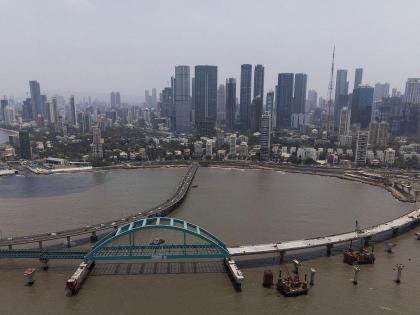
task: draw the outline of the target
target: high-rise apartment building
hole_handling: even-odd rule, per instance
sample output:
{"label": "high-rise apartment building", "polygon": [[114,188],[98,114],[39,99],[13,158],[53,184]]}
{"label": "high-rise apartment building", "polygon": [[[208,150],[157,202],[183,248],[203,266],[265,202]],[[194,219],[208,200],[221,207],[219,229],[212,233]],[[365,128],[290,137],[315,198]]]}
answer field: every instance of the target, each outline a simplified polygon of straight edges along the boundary
{"label": "high-rise apartment building", "polygon": [[368,128],[371,118],[373,101],[373,94],[374,90],[373,87],[367,86],[359,86],[358,88],[354,89],[352,97],[351,110],[351,124],[360,124],[360,128]]}
{"label": "high-rise apartment building", "polygon": [[179,133],[190,133],[192,129],[191,122],[191,113],[190,86],[190,67],[185,65],[175,66],[175,89],[174,98],[175,110],[175,119],[176,131]]}
{"label": "high-rise apartment building", "polygon": [[296,73],[295,75],[294,90],[292,113],[303,114],[306,112],[305,107],[306,101],[307,79],[307,75],[302,73]]}
{"label": "high-rise apartment building", "polygon": [[225,114],[225,126],[226,130],[233,130],[234,128],[235,121],[236,99],[236,79],[234,78],[228,78],[226,81],[226,87]]}
{"label": "high-rise apartment building", "polygon": [[309,111],[313,110],[317,107],[318,101],[318,95],[316,91],[314,90],[309,90],[307,96],[307,112],[309,109]]}
{"label": "high-rise apartment building", "polygon": [[366,164],[367,156],[368,134],[369,136],[368,131],[364,131],[360,130],[357,133],[356,141],[356,145],[355,162],[358,165],[364,165]]}
{"label": "high-rise apartment building", "polygon": [[195,68],[195,90],[194,100],[195,118],[195,123],[196,131],[201,135],[208,135],[212,133],[217,119],[217,66],[203,65],[197,65]]}
{"label": "high-rise apartment building", "polygon": [[31,147],[29,131],[25,130],[20,130],[19,133],[20,153],[21,158],[29,160],[32,159],[32,151]]}
{"label": "high-rise apartment building", "polygon": [[345,136],[349,135],[350,128],[351,112],[350,108],[346,106],[344,106],[341,110],[340,116],[339,131],[339,136]]}
{"label": "high-rise apartment building", "polygon": [[390,97],[389,96],[390,84],[388,83],[376,83],[374,87],[374,91],[373,100],[374,102],[379,101],[380,101],[384,98]]}
{"label": "high-rise apartment building", "polygon": [[359,87],[362,83],[363,75],[363,68],[356,68],[355,70],[354,87],[353,87],[354,89]]}
{"label": "high-rise apartment building", "polygon": [[275,112],[274,95],[275,95],[273,90],[271,90],[267,92],[266,100],[266,104],[265,111],[269,113],[271,116],[271,126],[273,129],[276,127]]}
{"label": "high-rise apartment building", "polygon": [[251,95],[252,83],[252,64],[242,64],[241,67],[240,95],[240,121],[243,129],[245,130],[249,129],[250,121],[249,116],[252,97]]}
{"label": "high-rise apartment building", "polygon": [[40,86],[39,82],[35,80],[31,81],[29,81],[31,98],[32,115],[32,119],[37,119],[35,118],[39,115],[43,116],[42,99],[41,100]]}
{"label": "high-rise apartment building", "polygon": [[271,123],[271,114],[268,112],[266,112],[262,114],[261,119],[261,125],[260,146],[260,159],[263,161],[268,161],[270,158],[270,151]]}
{"label": "high-rise apartment building", "polygon": [[74,96],[70,96],[70,118],[69,120],[71,125],[76,126],[77,122],[76,109]]}
{"label": "high-rise apartment building", "polygon": [[291,124],[291,118],[293,101],[294,73],[280,73],[278,76],[278,83],[276,87],[276,116],[277,114],[276,123],[276,127],[279,129],[286,128],[290,128]]}
{"label": "high-rise apartment building", "polygon": [[261,118],[263,110],[262,98],[258,95],[258,96],[254,98],[251,105],[250,120],[250,133],[260,132],[261,124]]}
{"label": "high-rise apartment building", "polygon": [[264,66],[260,64],[259,64],[255,66],[254,71],[254,90],[253,97],[255,98],[260,95],[263,105],[264,103]]}
{"label": "high-rise apartment building", "polygon": [[334,111],[334,122],[335,126],[338,126],[341,109],[344,106],[348,105],[348,86],[349,84],[347,80],[347,70],[343,69],[339,69],[337,70],[335,90]]}
{"label": "high-rise apartment building", "polygon": [[[218,88],[217,95],[217,120],[221,126],[222,125],[223,125],[225,121],[226,117],[226,88],[224,84],[220,84]],[[236,105],[236,98],[235,100],[235,107]],[[235,98],[236,96],[236,91],[235,93]]]}
{"label": "high-rise apartment building", "polygon": [[93,128],[92,126],[92,137],[91,152],[92,160],[99,160],[103,158],[103,146],[104,140],[101,136],[101,130],[98,126],[94,126]]}
{"label": "high-rise apartment building", "polygon": [[406,83],[405,91],[404,96],[404,101],[405,103],[418,104],[420,103],[420,78],[409,78]]}

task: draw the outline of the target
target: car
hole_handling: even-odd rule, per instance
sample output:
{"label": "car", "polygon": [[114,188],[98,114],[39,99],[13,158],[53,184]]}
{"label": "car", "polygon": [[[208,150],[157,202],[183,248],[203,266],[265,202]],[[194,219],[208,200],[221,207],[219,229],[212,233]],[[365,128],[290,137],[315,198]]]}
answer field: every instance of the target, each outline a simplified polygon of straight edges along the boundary
{"label": "car", "polygon": [[49,233],[53,236],[56,236],[58,234],[55,232]]}
{"label": "car", "polygon": [[116,225],[116,222],[112,222],[111,225],[112,226]]}

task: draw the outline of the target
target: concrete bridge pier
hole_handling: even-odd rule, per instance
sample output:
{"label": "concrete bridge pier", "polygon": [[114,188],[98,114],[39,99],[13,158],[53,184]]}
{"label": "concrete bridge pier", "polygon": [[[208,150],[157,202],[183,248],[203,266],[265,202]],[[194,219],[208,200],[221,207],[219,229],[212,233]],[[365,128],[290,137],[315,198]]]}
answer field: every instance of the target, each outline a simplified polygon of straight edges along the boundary
{"label": "concrete bridge pier", "polygon": [[283,264],[284,260],[285,252],[286,251],[282,250],[280,251],[279,252],[279,264]]}
{"label": "concrete bridge pier", "polygon": [[398,234],[399,230],[399,228],[397,227],[395,228],[393,228],[392,231],[392,236],[396,236]]}
{"label": "concrete bridge pier", "polygon": [[93,231],[90,237],[90,242],[93,243],[97,242],[98,240],[98,238],[96,234],[96,231]]}
{"label": "concrete bridge pier", "polygon": [[326,247],[327,249],[326,253],[328,257],[331,256],[331,252],[333,247],[333,244],[327,244]]}
{"label": "concrete bridge pier", "polygon": [[49,260],[48,258],[40,258],[40,261],[42,265],[42,269],[45,271],[49,269],[49,268],[48,264]]}
{"label": "concrete bridge pier", "polygon": [[39,249],[42,249],[43,248],[42,241],[40,241],[38,242],[39,246]]}
{"label": "concrete bridge pier", "polygon": [[10,250],[10,252],[13,248],[12,244],[9,244],[8,246],[8,250]]}
{"label": "concrete bridge pier", "polygon": [[364,244],[364,248],[365,247],[369,246],[371,238],[371,236],[368,236],[363,239]]}
{"label": "concrete bridge pier", "polygon": [[70,248],[71,246],[71,237],[69,236],[67,236],[67,247]]}

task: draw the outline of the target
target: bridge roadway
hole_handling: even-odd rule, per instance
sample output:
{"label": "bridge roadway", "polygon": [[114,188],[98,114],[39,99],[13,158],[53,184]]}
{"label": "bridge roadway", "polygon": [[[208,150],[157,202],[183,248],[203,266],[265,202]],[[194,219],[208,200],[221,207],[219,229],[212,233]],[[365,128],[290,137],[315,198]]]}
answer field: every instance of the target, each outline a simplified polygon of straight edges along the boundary
{"label": "bridge roadway", "polygon": [[67,239],[67,244],[69,248],[71,244],[71,237],[91,234],[91,241],[97,241],[97,232],[103,232],[126,224],[144,217],[157,216],[165,216],[177,208],[184,200],[190,188],[199,166],[197,163],[192,163],[189,167],[186,173],[177,187],[176,191],[173,196],[162,203],[148,210],[138,212],[138,213],[115,220],[89,226],[55,232],[15,237],[6,239],[0,239],[0,247],[6,246],[11,250],[13,245],[18,245],[34,243],[38,243],[40,248],[42,248],[43,242],[48,241],[62,239]]}
{"label": "bridge roadway", "polygon": [[344,243],[356,240],[364,239],[367,242],[374,236],[391,231],[395,234],[398,232],[398,229],[411,224],[416,224],[420,222],[420,208],[388,222],[356,231],[314,238],[266,244],[240,246],[227,248],[230,255],[235,256],[253,255],[275,253],[279,253],[283,258],[285,251],[291,251],[327,246],[327,254],[329,255],[334,244]]}

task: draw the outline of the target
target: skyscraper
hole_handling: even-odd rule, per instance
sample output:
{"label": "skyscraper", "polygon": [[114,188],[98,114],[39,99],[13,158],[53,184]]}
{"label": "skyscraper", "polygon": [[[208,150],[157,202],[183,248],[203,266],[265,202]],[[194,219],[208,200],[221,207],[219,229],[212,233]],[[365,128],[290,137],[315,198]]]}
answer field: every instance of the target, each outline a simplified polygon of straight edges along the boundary
{"label": "skyscraper", "polygon": [[163,117],[170,117],[171,113],[172,101],[172,89],[169,87],[167,87],[162,90],[162,98],[160,104],[160,116]]}
{"label": "skyscraper", "polygon": [[40,85],[38,81],[34,80],[35,81],[29,81],[31,98],[32,114],[32,118],[35,119],[38,115],[42,115],[43,114],[42,107],[42,102],[40,90]]}
{"label": "skyscraper", "polygon": [[26,130],[20,130],[19,132],[20,152],[21,158],[30,160],[31,158],[32,160],[32,153],[30,140],[30,136],[28,131]]}
{"label": "skyscraper", "polygon": [[48,122],[50,126],[55,132],[60,132],[59,117],[57,105],[57,99],[58,98],[54,97],[48,102],[49,115],[48,113]]}
{"label": "skyscraper", "polygon": [[344,106],[341,110],[340,117],[339,132],[339,136],[345,136],[349,135],[350,125],[351,115],[351,111],[348,106]]}
{"label": "skyscraper", "polygon": [[368,131],[362,131],[360,129],[357,133],[356,144],[355,163],[358,165],[365,165],[366,163],[367,155],[368,135]]}
{"label": "skyscraper", "polygon": [[351,124],[360,124],[360,128],[368,128],[371,119],[373,100],[373,95],[374,89],[369,86],[359,86],[358,88],[354,89],[352,97],[351,110]]}
{"label": "skyscraper", "polygon": [[91,152],[92,160],[99,160],[103,158],[103,146],[104,140],[101,136],[101,131],[99,127],[98,126],[94,126],[93,128],[92,126],[92,137]]}
{"label": "skyscraper", "polygon": [[276,89],[276,113],[277,111],[276,126],[278,128],[290,128],[291,124],[291,118],[293,99],[294,73],[280,73],[278,76],[278,83]]}
{"label": "skyscraper", "polygon": [[74,96],[70,96],[70,121],[71,125],[75,126],[77,123],[76,109],[75,104]]}
{"label": "skyscraper", "polygon": [[347,70],[342,69],[338,69],[336,78],[335,95],[334,118],[335,126],[338,127],[341,109],[342,107],[347,105],[348,99],[348,87],[347,74]]}
{"label": "skyscraper", "polygon": [[179,133],[191,133],[191,122],[190,118],[191,112],[190,89],[190,70],[189,66],[181,65],[175,67],[175,98],[174,102],[175,106],[175,118],[176,131]]}
{"label": "skyscraper", "polygon": [[157,93],[156,88],[152,88],[152,103],[151,101],[152,105],[151,103],[152,106],[156,106],[157,102]]}
{"label": "skyscraper", "polygon": [[263,110],[262,98],[258,94],[258,96],[254,98],[251,105],[250,120],[250,133],[260,132],[261,126],[261,118]]}
{"label": "skyscraper", "polygon": [[362,83],[363,72],[363,68],[356,68],[355,71],[354,88],[354,89],[359,87]]}
{"label": "skyscraper", "polygon": [[271,127],[274,128],[276,127],[275,116],[274,96],[274,91],[272,90],[271,90],[267,92],[266,102],[266,106],[265,111],[269,113],[271,116]]}
{"label": "skyscraper", "polygon": [[234,78],[228,78],[226,81],[226,96],[225,107],[226,111],[225,120],[225,128],[228,130],[233,130],[234,128],[235,119],[236,97],[236,79]]}
{"label": "skyscraper", "polygon": [[384,98],[390,97],[389,96],[390,84],[388,83],[376,83],[374,88],[374,92],[373,99],[374,102],[382,100]]}
{"label": "skyscraper", "polygon": [[217,97],[217,119],[219,123],[220,124],[224,124],[226,117],[226,89],[224,84],[220,84],[218,88]]}
{"label": "skyscraper", "polygon": [[271,116],[269,112],[265,112],[261,117],[261,126],[260,147],[261,145],[260,152],[260,158],[262,161],[266,161],[270,159],[270,147],[271,125]]}
{"label": "skyscraper", "polygon": [[241,67],[240,95],[240,121],[243,129],[245,130],[249,129],[250,120],[249,118],[251,102],[251,95],[252,73],[252,64],[242,64]]}
{"label": "skyscraper", "polygon": [[254,71],[254,92],[253,97],[255,98],[258,96],[262,97],[261,98],[262,103],[264,104],[264,66],[260,64],[259,64],[255,66]]}
{"label": "skyscraper", "polygon": [[0,121],[5,121],[5,110],[8,105],[8,100],[5,98],[0,101]]}
{"label": "skyscraper", "polygon": [[307,106],[306,110],[313,110],[317,107],[318,95],[316,91],[314,90],[309,90],[308,93],[307,102]]}
{"label": "skyscraper", "polygon": [[296,73],[295,75],[294,92],[293,105],[292,109],[292,113],[299,114],[303,114],[306,112],[305,107],[306,99],[307,79],[307,75],[302,73]]}
{"label": "skyscraper", "polygon": [[404,96],[404,102],[409,103],[415,104],[419,104],[420,102],[420,78],[409,78],[406,83],[405,91]]}
{"label": "skyscraper", "polygon": [[217,66],[203,65],[197,65],[195,68],[195,96],[194,100],[195,110],[195,127],[199,135],[207,135],[212,133],[217,117]]}

